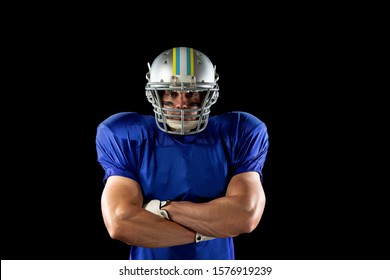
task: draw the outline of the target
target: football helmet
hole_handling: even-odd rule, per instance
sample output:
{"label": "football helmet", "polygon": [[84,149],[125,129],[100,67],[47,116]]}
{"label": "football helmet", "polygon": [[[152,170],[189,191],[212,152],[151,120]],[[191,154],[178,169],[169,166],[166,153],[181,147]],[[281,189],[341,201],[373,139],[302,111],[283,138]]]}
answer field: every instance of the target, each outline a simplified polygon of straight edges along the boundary
{"label": "football helmet", "polygon": [[[216,72],[216,68],[207,56],[201,52],[192,48],[184,47],[176,47],[163,52],[155,58],[151,65],[148,63],[149,70],[146,75],[147,82],[145,88],[147,100],[152,104],[157,126],[163,131],[170,134],[185,135],[195,134],[203,131],[206,127],[208,122],[211,106],[216,103],[219,95],[219,87],[217,83],[219,76]],[[164,108],[161,101],[161,95],[164,91],[197,92],[201,92],[203,96],[202,104],[195,109],[175,108]],[[187,120],[189,115],[191,115],[191,120]]]}

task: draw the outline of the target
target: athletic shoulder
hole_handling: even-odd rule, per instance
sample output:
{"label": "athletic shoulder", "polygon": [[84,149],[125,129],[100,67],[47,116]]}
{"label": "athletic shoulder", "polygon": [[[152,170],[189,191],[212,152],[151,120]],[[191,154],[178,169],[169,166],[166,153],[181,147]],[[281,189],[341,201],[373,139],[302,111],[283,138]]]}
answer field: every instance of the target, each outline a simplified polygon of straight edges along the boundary
{"label": "athletic shoulder", "polygon": [[240,128],[246,130],[246,129],[251,130],[255,129],[259,130],[266,130],[266,124],[260,119],[256,116],[250,113],[242,111],[232,111],[213,117],[212,120],[215,123],[213,124],[219,126],[223,129],[228,129],[230,130],[234,128]]}
{"label": "athletic shoulder", "polygon": [[137,134],[141,134],[145,132],[153,130],[152,125],[155,119],[152,116],[144,115],[134,112],[121,112],[112,115],[107,118],[101,122],[98,126],[98,131],[104,130],[108,130],[115,134],[119,137],[124,137],[128,138],[131,135]]}

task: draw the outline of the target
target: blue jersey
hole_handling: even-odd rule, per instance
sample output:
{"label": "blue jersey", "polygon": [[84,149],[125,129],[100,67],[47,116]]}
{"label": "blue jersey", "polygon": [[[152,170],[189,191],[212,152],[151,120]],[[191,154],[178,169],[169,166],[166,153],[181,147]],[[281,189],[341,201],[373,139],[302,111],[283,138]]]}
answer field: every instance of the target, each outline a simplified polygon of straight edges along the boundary
{"label": "blue jersey", "polygon": [[[97,129],[96,143],[98,160],[105,172],[104,183],[109,176],[116,175],[131,178],[140,184],[144,198],[144,204],[153,199],[179,201],[206,202],[225,195],[229,181],[235,175],[243,172],[252,171],[258,172],[262,181],[262,170],[268,150],[268,135],[266,125],[253,115],[243,112],[231,112],[209,118],[209,122],[205,130],[193,135],[171,135],[158,129],[154,117],[131,112],[125,112],[112,115],[102,122]],[[218,238],[208,241],[164,248],[145,248],[131,245],[130,259],[215,259],[219,260],[234,259],[234,252],[233,239],[229,238]]]}

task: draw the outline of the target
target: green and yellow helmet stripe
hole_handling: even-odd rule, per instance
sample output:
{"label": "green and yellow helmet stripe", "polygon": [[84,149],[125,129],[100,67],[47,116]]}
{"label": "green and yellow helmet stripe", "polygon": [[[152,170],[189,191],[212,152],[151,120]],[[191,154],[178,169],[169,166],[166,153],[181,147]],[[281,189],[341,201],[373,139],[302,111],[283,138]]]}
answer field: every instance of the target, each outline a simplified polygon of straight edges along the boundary
{"label": "green and yellow helmet stripe", "polygon": [[172,67],[172,71],[173,75],[194,75],[194,53],[193,48],[179,47],[181,48],[173,48],[172,55],[172,62],[173,60]]}

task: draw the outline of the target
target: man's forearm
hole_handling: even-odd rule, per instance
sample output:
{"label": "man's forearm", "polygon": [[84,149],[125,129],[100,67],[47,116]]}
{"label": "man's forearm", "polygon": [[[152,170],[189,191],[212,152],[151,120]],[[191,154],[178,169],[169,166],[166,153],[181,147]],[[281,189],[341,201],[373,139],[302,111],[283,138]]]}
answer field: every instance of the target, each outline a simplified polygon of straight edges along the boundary
{"label": "man's forearm", "polygon": [[194,203],[186,201],[181,201],[177,202],[173,201],[165,208],[169,213],[171,219],[176,222],[196,232],[199,232],[208,236],[221,237],[235,236],[245,231],[246,220],[251,218],[252,213],[246,212],[245,208],[238,206],[242,203],[237,197],[222,197],[206,203]]}
{"label": "man's forearm", "polygon": [[195,242],[195,233],[189,229],[172,221],[169,221],[145,210],[140,209],[136,216],[128,217],[119,217],[114,220],[116,220],[110,232],[111,238],[133,245],[151,248],[156,248],[173,246],[186,244]]}

